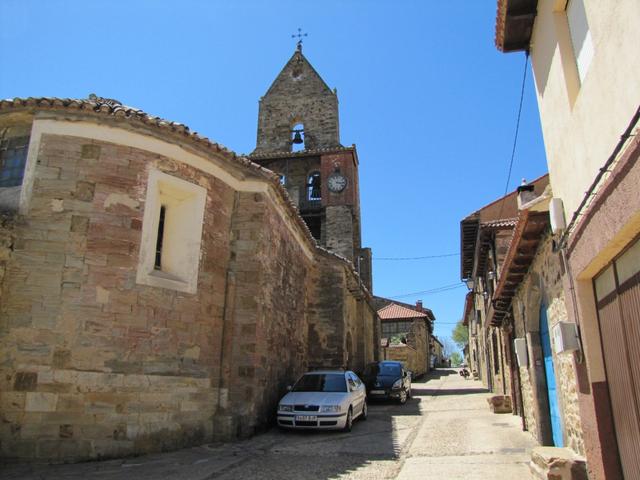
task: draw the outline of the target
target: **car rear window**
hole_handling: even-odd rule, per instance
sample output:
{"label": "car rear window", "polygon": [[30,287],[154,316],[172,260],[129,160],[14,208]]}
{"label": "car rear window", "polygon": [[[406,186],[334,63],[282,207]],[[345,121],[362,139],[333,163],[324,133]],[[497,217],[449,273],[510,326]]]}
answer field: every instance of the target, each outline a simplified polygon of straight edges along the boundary
{"label": "car rear window", "polygon": [[347,392],[346,382],[343,374],[308,374],[302,376],[291,390],[297,392]]}
{"label": "car rear window", "polygon": [[378,364],[370,364],[366,366],[365,373],[366,376],[375,376],[379,375],[384,376],[400,376],[401,372],[401,367],[397,364],[390,364],[380,363]]}

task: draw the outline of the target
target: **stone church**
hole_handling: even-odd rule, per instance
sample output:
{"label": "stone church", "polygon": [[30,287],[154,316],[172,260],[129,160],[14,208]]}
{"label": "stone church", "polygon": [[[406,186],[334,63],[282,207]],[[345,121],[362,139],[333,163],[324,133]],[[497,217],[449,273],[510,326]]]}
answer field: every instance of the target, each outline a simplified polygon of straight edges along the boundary
{"label": "stone church", "polygon": [[367,287],[371,292],[371,249],[361,247],[361,238],[358,169],[358,159],[355,146],[343,147],[340,143],[337,91],[331,90],[303,55],[300,43],[297,50],[260,101],[258,125],[257,146],[250,158],[257,163],[279,174],[281,182],[299,211],[314,238],[323,246],[353,262]]}
{"label": "stone church", "polygon": [[285,387],[307,369],[325,367],[358,369],[378,358],[379,322],[371,299],[371,252],[361,246],[357,156],[355,147],[343,147],[339,140],[337,98],[298,49],[260,102],[257,148],[250,156],[239,156],[181,124],[161,119],[114,100],[91,96],[87,99],[31,98],[0,101],[0,383],[0,453],[4,458],[73,461],[144,453],[251,435],[269,424]]}

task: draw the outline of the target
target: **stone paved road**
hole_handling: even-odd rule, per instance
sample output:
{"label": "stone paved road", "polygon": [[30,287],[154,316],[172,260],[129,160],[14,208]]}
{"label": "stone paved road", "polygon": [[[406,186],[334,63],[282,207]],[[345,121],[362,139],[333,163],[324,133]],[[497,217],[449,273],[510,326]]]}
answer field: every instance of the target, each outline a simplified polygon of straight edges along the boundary
{"label": "stone paved road", "polygon": [[520,431],[519,419],[511,415],[496,415],[489,413],[485,393],[478,382],[462,379],[455,370],[440,369],[426,379],[414,383],[414,397],[404,406],[393,404],[372,404],[368,421],[357,422],[350,434],[335,432],[281,432],[275,429],[244,442],[220,445],[208,445],[174,452],[127,459],[71,465],[40,466],[20,465],[0,467],[0,479],[28,479],[49,480],[58,479],[109,480],[131,478],[136,480],[175,479],[201,480],[210,479],[418,479],[517,479],[530,478],[527,464],[530,450],[535,444],[528,434]]}

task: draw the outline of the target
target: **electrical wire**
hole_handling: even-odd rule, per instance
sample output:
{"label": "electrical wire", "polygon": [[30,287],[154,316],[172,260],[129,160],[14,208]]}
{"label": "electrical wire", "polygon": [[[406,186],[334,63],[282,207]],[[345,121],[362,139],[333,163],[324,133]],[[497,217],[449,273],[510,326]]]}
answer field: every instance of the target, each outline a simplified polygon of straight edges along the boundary
{"label": "electrical wire", "polygon": [[455,256],[459,256],[461,253],[448,253],[450,254],[431,255],[427,256],[409,257],[373,257],[372,260],[387,261],[403,261],[420,260],[427,259],[442,258]]}
{"label": "electrical wire", "polygon": [[528,66],[529,52],[528,49],[525,53],[525,60],[519,104],[516,122],[516,126],[515,131],[512,149],[507,178],[503,195],[503,199],[501,203],[499,214],[497,218],[501,219],[503,209],[505,200],[509,187],[516,150],[520,124],[525,89]]}
{"label": "electrical wire", "polygon": [[465,283],[459,282],[447,285],[446,285],[428,290],[414,292],[402,294],[388,296],[387,298],[397,299],[402,298],[418,295],[424,295],[438,293],[456,289],[462,287],[466,287]]}

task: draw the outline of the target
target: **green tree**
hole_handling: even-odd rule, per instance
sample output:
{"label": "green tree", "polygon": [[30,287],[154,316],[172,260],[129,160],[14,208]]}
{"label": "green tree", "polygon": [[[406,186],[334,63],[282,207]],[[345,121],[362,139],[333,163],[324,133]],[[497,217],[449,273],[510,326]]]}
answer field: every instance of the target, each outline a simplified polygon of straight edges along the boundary
{"label": "green tree", "polygon": [[464,325],[462,319],[456,323],[456,324],[452,332],[452,338],[461,351],[468,343],[468,334],[469,336],[468,328]]}
{"label": "green tree", "polygon": [[454,367],[459,367],[462,362],[462,357],[460,353],[456,351],[452,353],[450,357],[451,361],[451,365]]}

